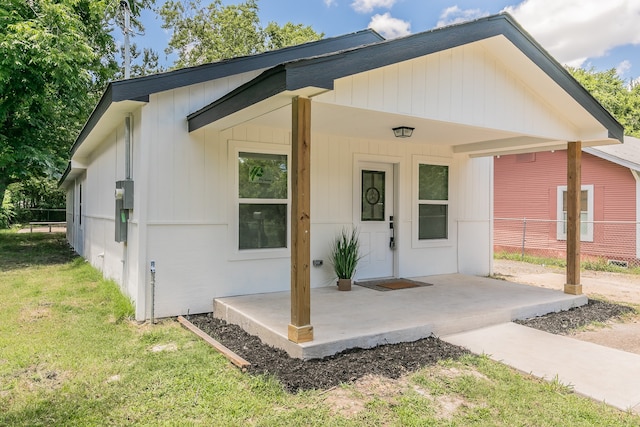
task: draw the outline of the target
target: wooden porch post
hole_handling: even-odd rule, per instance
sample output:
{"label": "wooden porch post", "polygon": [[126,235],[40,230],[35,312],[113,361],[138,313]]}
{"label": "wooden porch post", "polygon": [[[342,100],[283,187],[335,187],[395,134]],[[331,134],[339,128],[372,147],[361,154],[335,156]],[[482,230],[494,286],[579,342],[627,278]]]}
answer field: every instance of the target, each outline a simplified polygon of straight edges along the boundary
{"label": "wooden porch post", "polygon": [[568,142],[567,155],[567,256],[567,272],[566,283],[564,287],[564,292],[568,294],[578,295],[582,295],[582,286],[580,282],[580,217],[581,207],[580,203],[581,187],[581,141]]}
{"label": "wooden porch post", "polygon": [[292,194],[291,219],[291,322],[288,327],[288,339],[296,343],[308,342],[313,340],[313,328],[310,323],[310,148],[311,104],[309,98],[295,97],[292,102],[292,141],[291,172]]}

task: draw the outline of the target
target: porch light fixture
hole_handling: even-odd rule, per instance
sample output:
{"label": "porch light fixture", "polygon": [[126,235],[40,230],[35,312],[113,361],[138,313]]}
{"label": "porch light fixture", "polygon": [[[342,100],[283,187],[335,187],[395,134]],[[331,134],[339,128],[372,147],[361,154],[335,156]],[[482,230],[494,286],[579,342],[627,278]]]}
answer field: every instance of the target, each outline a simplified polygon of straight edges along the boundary
{"label": "porch light fixture", "polygon": [[414,129],[413,127],[401,126],[399,127],[393,128],[393,130],[395,137],[402,138],[406,138],[411,137]]}

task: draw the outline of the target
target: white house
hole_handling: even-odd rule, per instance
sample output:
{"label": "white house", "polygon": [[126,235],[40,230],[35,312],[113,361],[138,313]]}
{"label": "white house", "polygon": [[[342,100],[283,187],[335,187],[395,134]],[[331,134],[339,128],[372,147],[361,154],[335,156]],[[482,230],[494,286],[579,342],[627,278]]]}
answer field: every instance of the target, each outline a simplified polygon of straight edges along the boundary
{"label": "white house", "polygon": [[[67,193],[68,239],[75,249],[108,277],[115,279],[135,303],[137,320],[149,318],[153,307],[156,317],[211,311],[214,297],[292,290],[292,304],[304,319],[292,319],[292,326],[304,329],[308,306],[308,287],[328,286],[336,282],[327,258],[331,239],[344,227],[359,227],[364,257],[355,278],[407,277],[447,273],[490,274],[492,267],[492,155],[558,149],[577,143],[585,147],[621,142],[623,128],[543,49],[509,15],[503,14],[388,41],[370,30],[275,51],[110,84],[71,150],[71,162],[61,182]],[[411,137],[397,138],[393,129],[404,126],[414,129]],[[151,294],[151,262],[155,262],[155,293]]]}

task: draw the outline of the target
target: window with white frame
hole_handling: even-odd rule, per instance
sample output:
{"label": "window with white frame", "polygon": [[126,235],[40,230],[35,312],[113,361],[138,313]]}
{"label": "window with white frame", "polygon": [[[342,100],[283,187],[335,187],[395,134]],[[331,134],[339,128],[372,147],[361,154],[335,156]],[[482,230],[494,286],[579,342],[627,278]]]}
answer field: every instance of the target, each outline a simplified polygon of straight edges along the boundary
{"label": "window with white frame", "polygon": [[[581,241],[593,241],[593,200],[594,194],[593,185],[582,185],[580,195],[580,237]],[[558,186],[557,191],[557,240],[567,240],[567,186]]]}
{"label": "window with white frame", "polygon": [[288,239],[288,156],[284,154],[273,154],[244,151],[239,151],[237,159],[238,163],[238,186],[237,190],[238,200],[238,250],[262,249],[286,248]]}
{"label": "window with white frame", "polygon": [[417,231],[419,241],[440,240],[448,239],[449,193],[449,166],[432,164],[418,163],[418,213],[417,218],[418,222]]}

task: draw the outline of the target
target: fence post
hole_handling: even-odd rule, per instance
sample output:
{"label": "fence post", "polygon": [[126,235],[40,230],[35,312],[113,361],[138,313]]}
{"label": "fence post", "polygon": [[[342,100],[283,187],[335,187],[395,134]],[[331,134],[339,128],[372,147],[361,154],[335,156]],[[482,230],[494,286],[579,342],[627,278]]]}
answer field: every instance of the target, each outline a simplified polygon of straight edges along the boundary
{"label": "fence post", "polygon": [[521,255],[521,259],[524,260],[525,252],[526,231],[526,218],[527,217],[523,218],[523,229],[522,242]]}

